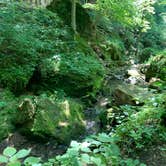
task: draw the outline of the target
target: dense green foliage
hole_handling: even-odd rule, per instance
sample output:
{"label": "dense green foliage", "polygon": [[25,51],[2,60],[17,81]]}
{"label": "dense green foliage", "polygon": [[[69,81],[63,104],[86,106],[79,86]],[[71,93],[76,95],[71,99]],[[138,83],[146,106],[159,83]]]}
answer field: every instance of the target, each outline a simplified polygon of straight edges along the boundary
{"label": "dense green foliage", "polygon": [[164,51],[159,53],[157,53],[159,54],[150,59],[150,65],[148,69],[147,70],[146,75],[146,79],[148,80],[153,77],[156,77],[161,79],[162,80],[166,81],[166,52]]}
{"label": "dense green foliage", "polygon": [[14,120],[14,116],[16,109],[16,102],[12,93],[6,90],[2,91],[0,93],[0,128],[1,126],[0,135],[0,140],[1,140],[8,136],[8,135],[13,129],[14,128],[11,122],[12,121]]}
{"label": "dense green foliage", "polygon": [[[60,27],[64,25],[57,16],[46,10],[34,10],[25,6],[19,4],[15,4],[8,3],[10,4],[3,4],[1,7],[1,22],[0,26],[1,32],[0,46],[1,54],[1,59],[0,63],[1,68],[0,72],[1,78],[0,83],[5,87],[7,87],[15,91],[23,90],[25,88],[33,74],[38,62],[41,57],[46,57],[56,52],[55,46],[62,41],[58,38],[64,36],[65,30],[57,31],[56,27]],[[24,10],[21,9],[24,8]]]}
{"label": "dense green foliage", "polygon": [[[31,79],[36,70],[38,72],[37,81],[41,81],[38,75],[42,75],[44,80],[48,80],[49,74],[44,74],[52,70],[56,74],[51,74],[51,77],[59,77],[67,80],[70,79],[73,87],[78,86],[78,90],[82,88],[84,89],[86,88],[95,89],[99,88],[102,80],[104,70],[102,66],[95,56],[93,52],[83,40],[81,39],[74,41],[70,30],[61,20],[57,15],[47,10],[40,9],[36,10],[16,3],[8,4],[3,4],[1,8],[1,32],[0,46],[1,50],[0,73],[1,78],[0,83],[2,87],[7,87],[13,91],[18,93],[21,91],[25,90]],[[81,85],[79,86],[79,81],[85,82],[88,81],[86,86]],[[52,79],[52,84],[55,88],[57,85]],[[82,67],[77,67],[81,59]],[[62,72],[60,74],[56,73],[62,68]],[[48,61],[52,61],[48,67],[47,65]],[[92,67],[86,63],[93,63]],[[77,43],[82,40],[82,45]],[[68,62],[64,61],[64,58],[69,60]],[[84,75],[87,78],[81,79]],[[79,60],[75,59],[76,55]],[[40,66],[42,71],[38,71],[40,68]],[[65,87],[63,85],[62,89]],[[49,83],[51,88],[50,81]],[[46,65],[45,67],[42,65]],[[70,73],[69,75],[66,73]]]}

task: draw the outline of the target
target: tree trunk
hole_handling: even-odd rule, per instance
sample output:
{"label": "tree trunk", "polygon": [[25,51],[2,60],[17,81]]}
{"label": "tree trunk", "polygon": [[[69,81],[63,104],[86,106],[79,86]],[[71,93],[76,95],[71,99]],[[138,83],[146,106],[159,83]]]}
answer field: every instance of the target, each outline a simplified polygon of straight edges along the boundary
{"label": "tree trunk", "polygon": [[76,0],[72,0],[72,4],[71,15],[71,25],[75,33],[76,33]]}

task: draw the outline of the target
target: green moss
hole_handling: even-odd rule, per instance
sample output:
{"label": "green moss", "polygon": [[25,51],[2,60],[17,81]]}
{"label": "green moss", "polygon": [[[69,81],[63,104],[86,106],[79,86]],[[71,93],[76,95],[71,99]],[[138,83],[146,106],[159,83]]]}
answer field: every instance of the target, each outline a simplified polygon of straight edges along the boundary
{"label": "green moss", "polygon": [[[30,117],[25,120],[25,115],[29,115],[32,109],[30,111],[30,107],[23,112],[23,111],[18,113],[22,119],[20,118],[17,124],[21,124],[22,128],[21,127],[21,132],[26,135],[31,137],[34,136],[43,139],[56,138],[57,142],[64,143],[69,143],[72,138],[76,138],[80,135],[84,133],[85,129],[83,118],[83,107],[80,103],[73,100],[74,99],[62,98],[60,99],[56,97],[58,96],[53,95],[49,96],[45,94],[38,96],[37,98],[37,95],[34,100],[35,101],[34,105],[35,111],[31,119]],[[29,98],[29,99],[33,104],[33,100]]]}
{"label": "green moss", "polygon": [[78,36],[74,39],[73,33],[69,27],[64,24],[60,17],[58,17],[56,13],[51,12],[46,9],[34,9],[19,3],[6,3],[5,5],[0,7],[1,11],[0,15],[1,19],[0,24],[0,83],[1,87],[7,87],[16,93],[19,94],[27,89],[31,91],[37,91],[41,87],[48,90],[62,89],[69,94],[79,96],[95,92],[100,86],[103,79],[104,71],[103,67],[90,47],[88,46],[87,41]]}
{"label": "green moss", "polygon": [[53,57],[46,60],[41,65],[42,76],[48,86],[54,89],[56,88],[60,88],[64,90],[67,94],[77,96],[86,95],[89,91],[89,93],[94,92],[98,89],[100,88],[102,80],[103,80],[104,70],[101,64],[94,58],[96,57],[86,55],[80,52],[74,53],[74,52],[70,54],[65,54],[57,55],[57,60]]}
{"label": "green moss", "polygon": [[16,111],[17,103],[16,105],[16,100],[14,100],[14,97],[11,92],[7,90],[2,90],[1,88],[0,93],[0,140],[4,139],[5,138],[13,131],[14,127],[11,122],[15,120],[15,115],[14,115]]}
{"label": "green moss", "polygon": [[68,40],[70,37],[70,33],[67,32],[66,27],[58,16],[45,9],[33,9],[23,4],[11,2],[0,6],[1,13],[0,14],[0,67],[0,82],[1,86],[10,88],[12,91],[16,92],[23,91],[26,87],[36,68],[41,58],[47,57],[61,50],[65,50],[62,41],[63,40]]}
{"label": "green moss", "polygon": [[[82,7],[78,2],[76,5],[77,10],[76,11],[76,16],[77,30],[80,34],[81,35],[89,38],[89,35],[93,35],[92,34],[94,30],[94,26],[90,17],[87,10]],[[62,1],[53,0],[49,6],[47,8],[51,11],[58,13],[58,14],[65,22],[66,23],[70,26],[71,24],[71,1],[69,0],[60,0]]]}
{"label": "green moss", "polygon": [[150,65],[146,73],[146,79],[148,80],[153,77],[156,77],[161,79],[162,80],[166,81],[166,51],[164,51],[160,53],[154,57],[150,59]]}

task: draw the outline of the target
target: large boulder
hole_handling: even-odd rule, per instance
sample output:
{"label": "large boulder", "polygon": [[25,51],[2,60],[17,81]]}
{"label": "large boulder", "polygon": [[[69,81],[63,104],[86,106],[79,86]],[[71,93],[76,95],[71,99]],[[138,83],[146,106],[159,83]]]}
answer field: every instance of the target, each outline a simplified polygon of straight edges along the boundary
{"label": "large boulder", "polygon": [[127,105],[125,104],[132,105],[143,105],[147,99],[151,96],[151,93],[147,90],[149,89],[139,87],[135,85],[123,84],[119,84],[121,85],[117,85],[113,91],[114,100],[115,104],[120,105]]}
{"label": "large boulder", "polygon": [[18,95],[26,90],[38,92],[40,90],[56,90],[62,89],[70,95],[86,95],[92,93],[99,88],[103,79],[104,71],[103,66],[98,59],[98,58],[85,40],[78,36],[74,38],[73,32],[69,26],[65,24],[57,14],[46,9],[32,8],[27,5],[16,3],[4,2],[0,7],[1,12],[0,15],[1,20],[0,21],[0,87],[7,87]]}
{"label": "large boulder", "polygon": [[29,82],[29,81],[32,76],[41,57],[43,58],[53,54],[57,51],[57,46],[59,51],[61,49],[58,45],[59,42],[66,39],[68,34],[66,28],[60,18],[56,14],[49,11],[45,9],[34,9],[22,3],[17,3],[11,2],[13,3],[3,1],[0,7],[1,12],[0,15],[0,76],[0,86],[9,88],[13,91],[17,93],[24,90]]}
{"label": "large boulder", "polygon": [[70,140],[76,138],[84,133],[85,130],[83,114],[83,108],[81,104],[71,99],[64,98],[62,99],[57,99],[53,98],[56,96],[50,96],[42,95],[38,97],[36,96],[30,97],[22,97],[22,100],[18,108],[18,113],[16,125],[21,127],[20,131],[24,134],[31,137],[37,137],[42,139],[47,140],[50,138],[52,138],[56,139],[58,143],[69,143]]}

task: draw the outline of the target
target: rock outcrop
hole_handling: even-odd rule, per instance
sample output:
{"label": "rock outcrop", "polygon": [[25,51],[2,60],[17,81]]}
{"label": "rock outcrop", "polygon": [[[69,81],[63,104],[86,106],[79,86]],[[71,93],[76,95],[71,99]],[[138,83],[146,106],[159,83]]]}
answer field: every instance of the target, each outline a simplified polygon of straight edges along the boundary
{"label": "rock outcrop", "polygon": [[52,138],[56,139],[58,143],[69,143],[71,139],[77,138],[84,133],[85,129],[84,123],[83,108],[81,104],[77,102],[72,99],[63,98],[63,99],[54,99],[48,96],[40,95],[42,96],[36,97],[34,95],[34,99],[28,97],[24,98],[23,99],[17,113],[17,120],[16,124],[17,126],[21,126],[20,131],[24,134],[28,136],[35,137],[48,140],[48,139]]}

